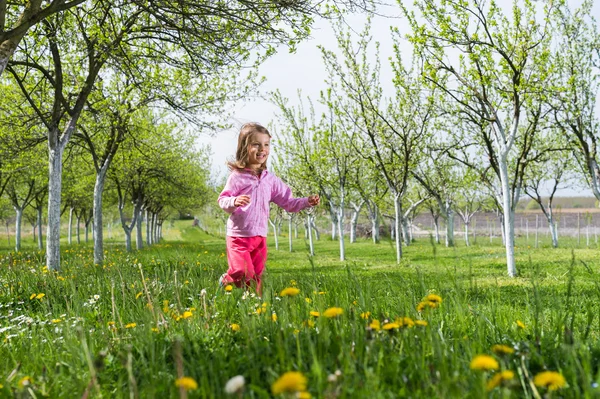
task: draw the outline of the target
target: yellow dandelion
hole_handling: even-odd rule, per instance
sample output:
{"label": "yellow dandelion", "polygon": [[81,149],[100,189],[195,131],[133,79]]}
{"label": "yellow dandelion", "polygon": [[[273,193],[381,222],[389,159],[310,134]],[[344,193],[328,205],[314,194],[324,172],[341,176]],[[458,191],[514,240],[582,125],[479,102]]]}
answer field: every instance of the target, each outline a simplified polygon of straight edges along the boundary
{"label": "yellow dandelion", "polygon": [[21,388],[23,388],[32,384],[33,382],[32,378],[29,376],[25,376],[19,380],[18,385]]}
{"label": "yellow dandelion", "polygon": [[31,300],[33,300],[36,296],[35,292],[34,294],[31,294],[30,299]]}
{"label": "yellow dandelion", "polygon": [[339,307],[332,307],[327,309],[323,312],[323,316],[327,317],[328,318],[334,318],[339,316],[343,314],[343,309]]}
{"label": "yellow dandelion", "polygon": [[258,316],[259,315],[264,312],[262,308],[261,309],[260,307],[256,309],[255,312]]}
{"label": "yellow dandelion", "polygon": [[134,328],[138,325],[135,323],[129,323],[125,325],[126,330],[127,329]]}
{"label": "yellow dandelion", "polygon": [[372,330],[379,331],[381,329],[381,325],[379,320],[373,320],[369,325],[369,326]]}
{"label": "yellow dandelion", "polygon": [[51,322],[54,323],[54,324],[59,323],[63,320],[59,318],[56,319],[52,319]]}
{"label": "yellow dandelion", "polygon": [[320,316],[320,312],[316,311],[310,311],[309,314],[314,317],[318,317]]}
{"label": "yellow dandelion", "polygon": [[490,391],[499,386],[504,382],[507,381],[512,380],[514,377],[514,372],[510,370],[505,370],[495,374],[488,382],[486,385],[487,390]]}
{"label": "yellow dandelion", "polygon": [[109,321],[108,323],[107,321],[107,326],[110,327],[115,325],[115,322],[113,321]]}
{"label": "yellow dandelion", "polygon": [[400,327],[410,327],[408,328],[414,327],[415,323],[411,318],[407,317],[400,317],[395,320],[395,323],[399,324]]}
{"label": "yellow dandelion", "polygon": [[311,328],[315,326],[315,322],[312,320],[309,319],[303,322],[303,326],[307,326]]}
{"label": "yellow dandelion", "polygon": [[514,353],[516,351],[511,347],[506,345],[500,344],[496,344],[491,347],[492,352],[493,352],[498,355],[506,355]]}
{"label": "yellow dandelion", "polygon": [[293,287],[287,287],[280,292],[280,296],[282,297],[291,296],[295,296],[299,294],[300,293],[300,289]]}
{"label": "yellow dandelion", "polygon": [[544,387],[551,391],[558,390],[566,385],[566,381],[563,375],[557,372],[553,371],[545,371],[537,374],[534,378],[534,384],[539,387]]}
{"label": "yellow dandelion", "polygon": [[419,326],[424,327],[428,325],[428,322],[424,320],[415,320],[415,325]]}
{"label": "yellow dandelion", "polygon": [[520,320],[516,320],[516,323],[519,328],[524,329],[526,328],[525,324],[521,321]]}
{"label": "yellow dandelion", "polygon": [[425,301],[433,303],[439,304],[442,302],[442,298],[438,295],[434,294],[430,294],[426,296]]}
{"label": "yellow dandelion", "polygon": [[497,360],[492,357],[488,355],[476,355],[472,360],[469,367],[473,370],[481,370],[486,371],[493,370],[497,370],[499,367]]}
{"label": "yellow dandelion", "polygon": [[37,299],[41,299],[46,295],[43,293],[38,293],[35,298]]}
{"label": "yellow dandelion", "polygon": [[176,387],[182,388],[186,390],[194,390],[198,388],[197,382],[192,378],[190,377],[180,377],[182,378],[178,378],[175,382]]}
{"label": "yellow dandelion", "polygon": [[159,329],[154,327],[150,329],[152,330],[150,331],[152,331],[156,333],[160,332],[159,331]]}
{"label": "yellow dandelion", "polygon": [[387,331],[395,329],[399,329],[400,327],[401,326],[397,323],[393,322],[394,323],[385,323],[382,327],[383,330],[387,330]]}
{"label": "yellow dandelion", "polygon": [[276,395],[286,392],[294,393],[295,392],[302,392],[306,391],[307,382],[307,378],[300,372],[289,371],[283,374],[272,384],[271,389],[273,394]]}
{"label": "yellow dandelion", "polygon": [[137,299],[143,295],[143,294],[144,293],[140,292],[138,293],[137,293],[135,298]]}
{"label": "yellow dandelion", "polygon": [[310,393],[306,391],[302,392],[298,392],[296,395],[296,398],[299,399],[311,399],[312,397]]}
{"label": "yellow dandelion", "polygon": [[235,332],[240,331],[241,327],[239,324],[233,323],[230,326],[231,330]]}
{"label": "yellow dandelion", "polygon": [[185,311],[182,316],[183,319],[186,319],[192,317],[193,315],[191,311]]}
{"label": "yellow dandelion", "polygon": [[312,302],[311,298],[306,297],[305,300],[307,303],[311,303]]}
{"label": "yellow dandelion", "polygon": [[364,312],[360,314],[360,317],[363,319],[368,319],[370,317],[371,313],[372,312],[366,311],[368,312]]}
{"label": "yellow dandelion", "polygon": [[65,278],[61,276],[57,276],[57,279],[60,281],[65,281]]}
{"label": "yellow dandelion", "polygon": [[271,318],[273,322],[276,322],[278,318],[276,313],[272,313],[272,314]]}
{"label": "yellow dandelion", "polygon": [[231,292],[233,290],[233,286],[232,285],[229,285],[225,286],[225,291],[227,292]]}

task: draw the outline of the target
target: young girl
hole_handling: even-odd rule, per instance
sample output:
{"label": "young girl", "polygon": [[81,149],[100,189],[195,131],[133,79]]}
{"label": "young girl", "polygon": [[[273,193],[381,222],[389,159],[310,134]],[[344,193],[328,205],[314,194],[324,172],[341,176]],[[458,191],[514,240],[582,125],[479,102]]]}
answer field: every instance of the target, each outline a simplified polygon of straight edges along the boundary
{"label": "young girl", "polygon": [[267,255],[266,238],[268,229],[269,203],[273,202],[289,212],[298,212],[308,207],[318,205],[320,201],[319,195],[312,195],[306,198],[293,198],[290,189],[281,179],[267,171],[266,164],[269,155],[271,135],[266,128],[256,123],[248,123],[242,126],[239,136],[235,160],[227,163],[231,173],[223,190],[218,199],[219,206],[231,215],[227,223],[227,232],[226,243],[227,249],[228,271],[220,277],[220,285],[232,283],[239,287],[250,286],[254,280],[258,294],[262,295],[261,276],[264,270]]}

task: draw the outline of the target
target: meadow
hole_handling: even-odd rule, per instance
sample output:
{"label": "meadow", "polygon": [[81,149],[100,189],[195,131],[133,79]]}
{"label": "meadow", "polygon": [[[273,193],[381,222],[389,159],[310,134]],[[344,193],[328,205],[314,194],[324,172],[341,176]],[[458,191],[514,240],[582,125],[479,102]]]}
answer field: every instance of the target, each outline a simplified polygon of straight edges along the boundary
{"label": "meadow", "polygon": [[502,243],[481,239],[468,248],[459,239],[455,248],[446,248],[423,237],[404,249],[403,262],[396,266],[393,245],[386,240],[376,245],[367,240],[347,245],[347,261],[338,261],[338,244],[323,234],[311,259],[304,239],[294,239],[294,252],[287,251],[287,238],[282,238],[277,252],[271,238],[263,298],[240,289],[220,288],[216,280],[226,269],[224,238],[206,233],[181,221],[168,231],[165,242],[127,254],[121,241],[106,241],[106,265],[94,266],[91,246],[63,245],[61,273],[46,271],[42,252],[28,248],[16,254],[5,247],[0,253],[0,397],[49,398],[272,398],[587,398],[600,397],[600,261],[597,248],[578,247],[576,240],[562,239],[562,248],[533,248],[520,238],[516,252],[519,278],[507,278]]}

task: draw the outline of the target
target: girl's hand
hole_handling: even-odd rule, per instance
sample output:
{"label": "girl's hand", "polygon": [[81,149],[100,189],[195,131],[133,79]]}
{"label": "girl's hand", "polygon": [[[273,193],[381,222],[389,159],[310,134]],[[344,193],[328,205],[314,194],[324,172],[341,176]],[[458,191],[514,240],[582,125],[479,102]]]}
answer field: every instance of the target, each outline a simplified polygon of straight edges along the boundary
{"label": "girl's hand", "polygon": [[315,206],[319,205],[320,201],[320,199],[319,195],[312,195],[308,197],[308,201],[309,205],[314,207]]}
{"label": "girl's hand", "polygon": [[237,196],[234,202],[234,204],[236,207],[240,207],[248,205],[250,202],[251,197],[247,195],[239,195],[241,196]]}

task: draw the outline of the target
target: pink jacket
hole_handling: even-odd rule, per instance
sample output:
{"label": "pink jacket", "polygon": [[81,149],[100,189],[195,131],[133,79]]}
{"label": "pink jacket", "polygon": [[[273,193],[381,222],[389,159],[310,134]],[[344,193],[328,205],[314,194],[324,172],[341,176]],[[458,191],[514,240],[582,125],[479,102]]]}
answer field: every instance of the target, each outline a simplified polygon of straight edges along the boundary
{"label": "pink jacket", "polygon": [[[234,170],[230,175],[225,186],[218,199],[219,206],[226,212],[231,214],[227,223],[227,236],[250,237],[259,236],[266,237],[268,231],[269,203],[273,202],[289,212],[298,212],[309,207],[308,198],[293,198],[291,190],[281,179],[265,170],[261,173],[260,177],[248,172]],[[236,197],[243,194],[251,196],[250,204],[243,207],[235,207],[234,202]]]}

